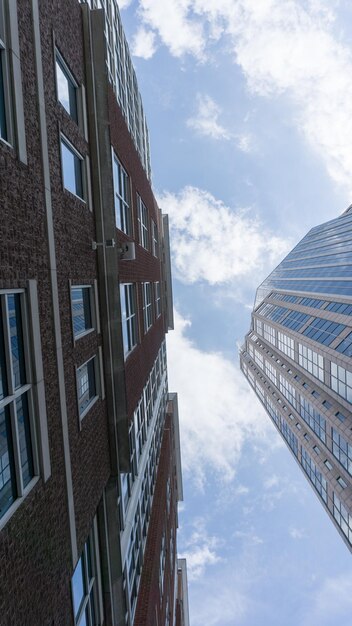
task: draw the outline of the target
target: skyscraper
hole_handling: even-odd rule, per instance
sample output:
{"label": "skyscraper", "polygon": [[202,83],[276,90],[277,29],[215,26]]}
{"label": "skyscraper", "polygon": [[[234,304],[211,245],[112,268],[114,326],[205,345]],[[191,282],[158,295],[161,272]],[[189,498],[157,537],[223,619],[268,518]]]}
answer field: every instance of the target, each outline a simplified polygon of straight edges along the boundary
{"label": "skyscraper", "polygon": [[177,555],[178,501],[183,498],[177,400],[177,394],[168,392],[166,334],[173,326],[170,258],[167,217],[158,207],[151,185],[148,130],[134,69],[115,0],[80,2],[76,0],[0,0],[0,553],[0,624],[6,626],[175,626],[179,613],[179,571]]}
{"label": "skyscraper", "polygon": [[352,205],[339,217],[312,229],[257,289],[251,327],[240,353],[241,369],[318,496],[348,547],[352,550],[352,302]]}

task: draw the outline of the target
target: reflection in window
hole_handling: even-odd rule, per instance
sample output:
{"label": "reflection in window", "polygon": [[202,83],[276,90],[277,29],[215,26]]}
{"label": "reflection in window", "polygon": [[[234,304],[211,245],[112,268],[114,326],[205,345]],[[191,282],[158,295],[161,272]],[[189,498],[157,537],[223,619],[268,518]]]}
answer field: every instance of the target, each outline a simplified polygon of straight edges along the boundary
{"label": "reflection in window", "polygon": [[60,102],[69,114],[76,122],[78,121],[77,106],[77,84],[67,66],[57,51],[56,56],[56,67],[57,89],[57,94],[59,102]]}
{"label": "reflection in window", "polygon": [[136,301],[135,284],[132,283],[120,284],[121,309],[123,342],[125,358],[137,344],[137,316]]}
{"label": "reflection in window", "polygon": [[91,308],[91,286],[83,286],[81,287],[71,287],[71,293],[72,309],[73,329],[75,338],[79,337],[82,334],[93,328]]}
{"label": "reflection in window", "polygon": [[113,168],[114,189],[115,203],[115,213],[116,227],[129,235],[132,235],[131,203],[130,198],[130,187],[129,176],[116,157],[114,157]]}
{"label": "reflection in window", "polygon": [[98,617],[98,585],[97,570],[98,564],[96,560],[95,545],[94,526],[85,544],[80,558],[76,566],[71,582],[73,605],[74,619],[75,626],[96,626],[97,623],[101,623]]}
{"label": "reflection in window", "polygon": [[33,442],[32,440],[30,411],[32,406],[31,388],[28,383],[27,366],[24,347],[25,339],[23,316],[24,304],[24,293],[11,293],[9,294],[0,294],[0,518],[4,515],[16,498],[20,497],[35,475]]}
{"label": "reflection in window", "polygon": [[61,141],[62,166],[63,172],[63,181],[65,189],[66,189],[80,198],[83,199],[83,158],[72,146],[68,144],[66,140],[62,138]]}
{"label": "reflection in window", "polygon": [[86,363],[77,369],[77,388],[79,408],[79,415],[83,417],[90,404],[94,401],[97,395],[95,365],[95,356]]}

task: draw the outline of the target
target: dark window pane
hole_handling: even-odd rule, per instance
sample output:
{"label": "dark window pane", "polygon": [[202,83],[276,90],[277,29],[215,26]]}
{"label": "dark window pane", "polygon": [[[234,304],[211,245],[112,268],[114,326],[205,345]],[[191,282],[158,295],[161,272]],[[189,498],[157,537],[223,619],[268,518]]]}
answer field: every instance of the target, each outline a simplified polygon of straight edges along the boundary
{"label": "dark window pane", "polygon": [[7,296],[10,331],[13,375],[15,389],[26,383],[24,356],[23,338],[20,299],[20,294],[12,294]]}
{"label": "dark window pane", "polygon": [[81,557],[77,565],[72,578],[72,587],[74,610],[74,614],[77,619],[84,597],[85,593],[84,570],[83,557]]}
{"label": "dark window pane", "polygon": [[82,159],[62,140],[61,142],[63,175],[64,187],[69,191],[83,199],[82,165]]}
{"label": "dark window pane", "polygon": [[23,394],[20,398],[17,399],[16,404],[18,430],[20,453],[20,458],[24,488],[30,481],[34,475],[33,461],[32,446],[30,430],[30,426],[27,394]]}
{"label": "dark window pane", "polygon": [[1,308],[0,311],[0,401],[6,396],[8,392],[7,383],[7,377],[5,361],[5,351],[3,331],[3,325],[1,313]]}
{"label": "dark window pane", "polygon": [[6,406],[5,409],[0,409],[0,518],[6,512],[13,502],[16,497],[15,474],[14,468],[12,434],[11,430],[9,410]]}
{"label": "dark window pane", "polygon": [[76,287],[71,290],[72,298],[72,307],[73,325],[74,335],[77,336],[86,331],[92,328],[91,304],[90,301],[90,287]]}
{"label": "dark window pane", "polygon": [[77,100],[76,96],[77,92],[76,87],[73,82],[66,69],[59,59],[57,57],[56,63],[57,85],[58,95],[58,99],[73,119],[77,122],[78,118],[77,113]]}
{"label": "dark window pane", "polygon": [[5,52],[3,49],[0,49],[0,137],[7,141],[8,137],[7,128],[6,112],[5,105],[5,90],[3,68],[3,60]]}

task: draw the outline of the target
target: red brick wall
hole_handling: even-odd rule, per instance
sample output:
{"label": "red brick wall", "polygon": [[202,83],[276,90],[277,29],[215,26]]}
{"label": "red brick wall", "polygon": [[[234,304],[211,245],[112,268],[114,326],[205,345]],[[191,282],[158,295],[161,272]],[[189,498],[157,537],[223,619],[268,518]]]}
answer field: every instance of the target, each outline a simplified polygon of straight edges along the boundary
{"label": "red brick wall", "polygon": [[[142,571],[134,623],[134,626],[155,626],[156,623],[161,624],[165,623],[167,602],[171,614],[173,609],[173,600],[175,577],[176,573],[175,562],[177,515],[177,507],[173,449],[171,419],[168,414],[165,422],[154,496]],[[165,536],[166,554],[163,593],[161,598],[159,583],[159,566],[163,532],[165,529]],[[167,502],[166,497],[167,483],[169,476],[171,488],[171,503],[169,515],[167,511]],[[170,536],[173,527],[174,545],[172,560],[173,567],[171,570],[170,547]]]}

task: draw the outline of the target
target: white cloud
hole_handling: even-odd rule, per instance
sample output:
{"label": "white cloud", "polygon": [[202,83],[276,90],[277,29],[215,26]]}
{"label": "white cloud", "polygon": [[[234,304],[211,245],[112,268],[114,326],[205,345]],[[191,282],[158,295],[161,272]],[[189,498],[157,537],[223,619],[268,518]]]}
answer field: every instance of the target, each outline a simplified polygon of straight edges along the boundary
{"label": "white cloud", "polygon": [[179,57],[186,53],[193,54],[196,58],[200,59],[204,58],[205,41],[203,34],[203,26],[200,20],[196,18],[188,19],[188,14],[191,4],[188,0],[153,0],[141,0],[139,3],[139,14],[143,22],[149,27],[157,31],[162,41],[169,49],[172,55]]}
{"label": "white cloud", "polygon": [[186,335],[190,323],[175,312],[175,331],[169,335],[167,340],[169,360],[169,388],[178,392],[181,429],[182,461],[183,469],[201,489],[206,482],[208,474],[215,475],[222,480],[229,481],[234,477],[237,464],[240,458],[242,448],[246,440],[253,442],[257,438],[269,446],[272,432],[268,419],[249,386],[238,366],[226,359],[219,353],[208,353],[198,349]]}
{"label": "white cloud", "polygon": [[306,535],[303,529],[295,528],[296,527],[291,527],[289,530],[289,534],[292,539],[296,540],[300,540],[304,538],[305,538]]}
{"label": "white cloud", "polygon": [[214,139],[230,139],[231,134],[219,123],[218,119],[221,112],[221,109],[211,97],[207,95],[197,94],[197,100],[198,108],[195,116],[188,119],[186,124],[200,135]]}
{"label": "white cloud", "polygon": [[331,626],[331,624],[342,624],[347,626],[351,623],[352,601],[352,596],[351,592],[352,586],[352,573],[348,571],[334,578],[327,578],[318,589],[313,599],[312,606],[309,607],[309,612],[303,622],[303,626]]}
{"label": "white cloud", "polygon": [[132,1],[133,0],[119,0],[118,5],[120,10],[124,9],[129,7]]}
{"label": "white cloud", "polygon": [[264,543],[262,538],[253,532],[235,531],[234,533],[234,537],[240,539],[244,540],[247,544],[258,545],[260,545]]}
{"label": "white cloud", "polygon": [[143,58],[147,60],[151,58],[154,54],[156,50],[155,34],[153,31],[145,29],[144,27],[140,27],[135,34],[132,40],[131,52],[135,56]]}
{"label": "white cloud", "polygon": [[234,60],[241,68],[251,91],[261,96],[275,98],[283,94],[290,96],[295,106],[293,121],[324,162],[331,177],[351,190],[352,153],[350,147],[352,139],[352,57],[350,49],[334,34],[334,5],[313,1],[309,3],[298,0],[205,0],[181,0],[176,3],[172,0],[140,0],[140,15],[145,24],[154,29],[173,55],[180,56],[186,53],[192,54],[198,60],[204,60],[210,54],[213,42],[222,38],[226,47],[230,38],[234,54]]}
{"label": "white cloud", "polygon": [[248,210],[233,210],[208,192],[194,187],[186,187],[178,194],[165,192],[159,196],[159,203],[165,213],[169,214],[172,239],[172,248],[175,273],[180,280],[186,283],[193,283],[202,279],[213,285],[224,283],[255,273],[258,281],[258,272],[266,276],[268,267],[273,267],[290,248],[289,242],[277,237],[270,231]]}
{"label": "white cloud", "polygon": [[194,530],[188,540],[186,541],[182,556],[184,556],[187,560],[187,565],[188,577],[191,581],[199,579],[204,573],[207,567],[218,563],[221,559],[216,550],[220,542],[218,538],[214,536],[209,536],[206,530],[204,518],[198,518],[193,522]]}

